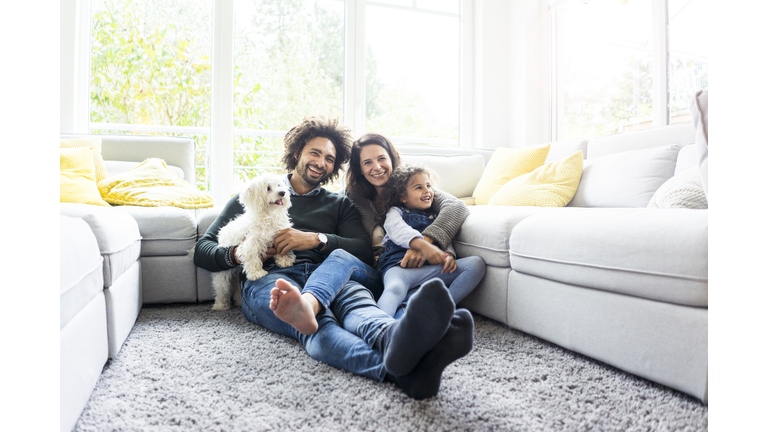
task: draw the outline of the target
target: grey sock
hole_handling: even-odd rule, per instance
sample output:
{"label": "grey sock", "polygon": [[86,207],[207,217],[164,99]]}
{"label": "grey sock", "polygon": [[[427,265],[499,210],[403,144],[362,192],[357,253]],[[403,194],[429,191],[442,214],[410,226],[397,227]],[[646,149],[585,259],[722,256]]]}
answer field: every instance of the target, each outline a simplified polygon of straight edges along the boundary
{"label": "grey sock", "polygon": [[423,399],[436,396],[439,390],[443,371],[449,364],[466,355],[471,351],[473,344],[474,323],[470,312],[465,309],[459,309],[453,316],[448,330],[445,335],[432,350],[426,353],[413,370],[406,375],[397,377],[389,374],[385,377],[386,381],[394,382],[410,397],[416,399]]}
{"label": "grey sock", "polygon": [[401,319],[396,321],[383,331],[380,340],[380,347],[384,357],[384,363],[388,372],[395,376],[405,375],[411,371],[426,353],[436,345],[445,335],[455,310],[455,305],[445,284],[439,279],[432,279],[424,284],[410,299],[405,313]]}

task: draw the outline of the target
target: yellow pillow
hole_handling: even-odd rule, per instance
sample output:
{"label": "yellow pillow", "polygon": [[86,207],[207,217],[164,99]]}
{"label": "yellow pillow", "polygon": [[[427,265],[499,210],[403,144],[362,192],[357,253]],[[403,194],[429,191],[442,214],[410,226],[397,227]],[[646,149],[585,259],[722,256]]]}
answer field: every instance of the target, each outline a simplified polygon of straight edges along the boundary
{"label": "yellow pillow", "polygon": [[97,183],[107,178],[108,174],[104,164],[103,159],[101,154],[102,144],[100,137],[92,137],[90,138],[68,139],[60,139],[60,148],[91,148],[93,151],[93,158],[95,166],[95,177]]}
{"label": "yellow pillow", "polygon": [[153,207],[170,206],[191,209],[214,207],[214,202],[212,198],[179,178],[170,171],[163,160],[156,158],[150,158],[131,170],[111,177],[99,183],[99,190],[106,201],[111,204]]}
{"label": "yellow pillow", "polygon": [[488,163],[472,195],[475,199],[475,205],[487,205],[490,200],[499,189],[512,179],[528,173],[543,165],[549,152],[550,144],[540,146],[516,149],[506,148],[497,148]]}
{"label": "yellow pillow", "polygon": [[108,206],[110,205],[101,198],[95,179],[95,170],[93,152],[90,148],[84,147],[79,148],[60,148],[60,202],[78,203],[94,205]]}
{"label": "yellow pillow", "polygon": [[580,150],[568,157],[540,167],[528,174],[512,179],[495,194],[490,201],[489,205],[522,206],[562,207],[568,204],[575,194],[579,184],[583,167],[583,156]]}

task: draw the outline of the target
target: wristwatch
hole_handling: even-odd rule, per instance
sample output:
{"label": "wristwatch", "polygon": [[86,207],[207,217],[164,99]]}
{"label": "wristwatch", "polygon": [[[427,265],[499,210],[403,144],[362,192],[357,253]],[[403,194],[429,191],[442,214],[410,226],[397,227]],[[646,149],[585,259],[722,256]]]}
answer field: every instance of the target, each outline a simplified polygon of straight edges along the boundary
{"label": "wristwatch", "polygon": [[326,235],[322,233],[318,233],[317,236],[320,243],[314,250],[319,252],[320,251],[324,248],[328,241],[328,240]]}

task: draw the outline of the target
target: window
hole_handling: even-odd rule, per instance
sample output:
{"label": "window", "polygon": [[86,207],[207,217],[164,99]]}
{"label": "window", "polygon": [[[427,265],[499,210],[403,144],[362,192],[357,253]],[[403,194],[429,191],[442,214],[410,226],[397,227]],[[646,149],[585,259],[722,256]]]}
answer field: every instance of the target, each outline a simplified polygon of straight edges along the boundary
{"label": "window", "polygon": [[445,145],[458,145],[461,0],[78,0],[91,8],[91,22],[89,132],[94,133],[125,133],[193,136],[196,144],[197,188],[208,192],[220,203],[250,178],[264,171],[281,171],[282,139],[286,131],[308,114],[340,115],[357,136],[368,130],[390,135],[396,142]]}
{"label": "window", "polygon": [[705,0],[586,0],[582,1],[550,1],[553,32],[553,74],[554,78],[553,139],[578,139],[642,129],[690,120],[688,106],[695,90],[707,88],[706,36],[703,26],[706,4]]}
{"label": "window", "polygon": [[165,0],[92,0],[90,67],[90,133],[131,133],[188,136],[195,140],[197,151],[197,186],[206,191],[208,184],[206,150],[210,134],[211,90],[211,42],[212,0]]}
{"label": "window", "polygon": [[446,145],[456,146],[458,142],[460,73],[460,5],[458,0],[424,1],[367,1],[365,13],[365,130],[391,136],[397,142]]}
{"label": "window", "polygon": [[344,79],[344,2],[337,0],[236,0],[234,4],[235,29],[234,42],[234,159],[235,189],[251,178],[265,171],[282,172],[283,137],[288,129],[298,124],[306,114],[322,113],[341,117],[343,113]]}

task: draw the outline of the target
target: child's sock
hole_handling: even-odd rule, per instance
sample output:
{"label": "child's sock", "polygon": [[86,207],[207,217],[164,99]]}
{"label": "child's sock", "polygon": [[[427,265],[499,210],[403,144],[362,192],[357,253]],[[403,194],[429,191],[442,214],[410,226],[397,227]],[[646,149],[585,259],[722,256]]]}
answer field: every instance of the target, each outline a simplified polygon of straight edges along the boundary
{"label": "child's sock", "polygon": [[448,290],[440,279],[433,279],[423,284],[416,294],[411,297],[404,316],[387,327],[382,333],[379,339],[379,346],[384,356],[384,363],[388,372],[396,377],[409,373],[421,359],[425,353],[434,347],[446,333],[455,310],[455,306]]}
{"label": "child's sock", "polygon": [[396,383],[409,397],[419,400],[436,396],[439,390],[443,371],[449,364],[466,355],[471,351],[473,344],[474,323],[470,312],[465,309],[459,309],[453,316],[448,330],[445,335],[432,350],[428,351],[411,373],[397,377],[388,373],[384,380]]}

